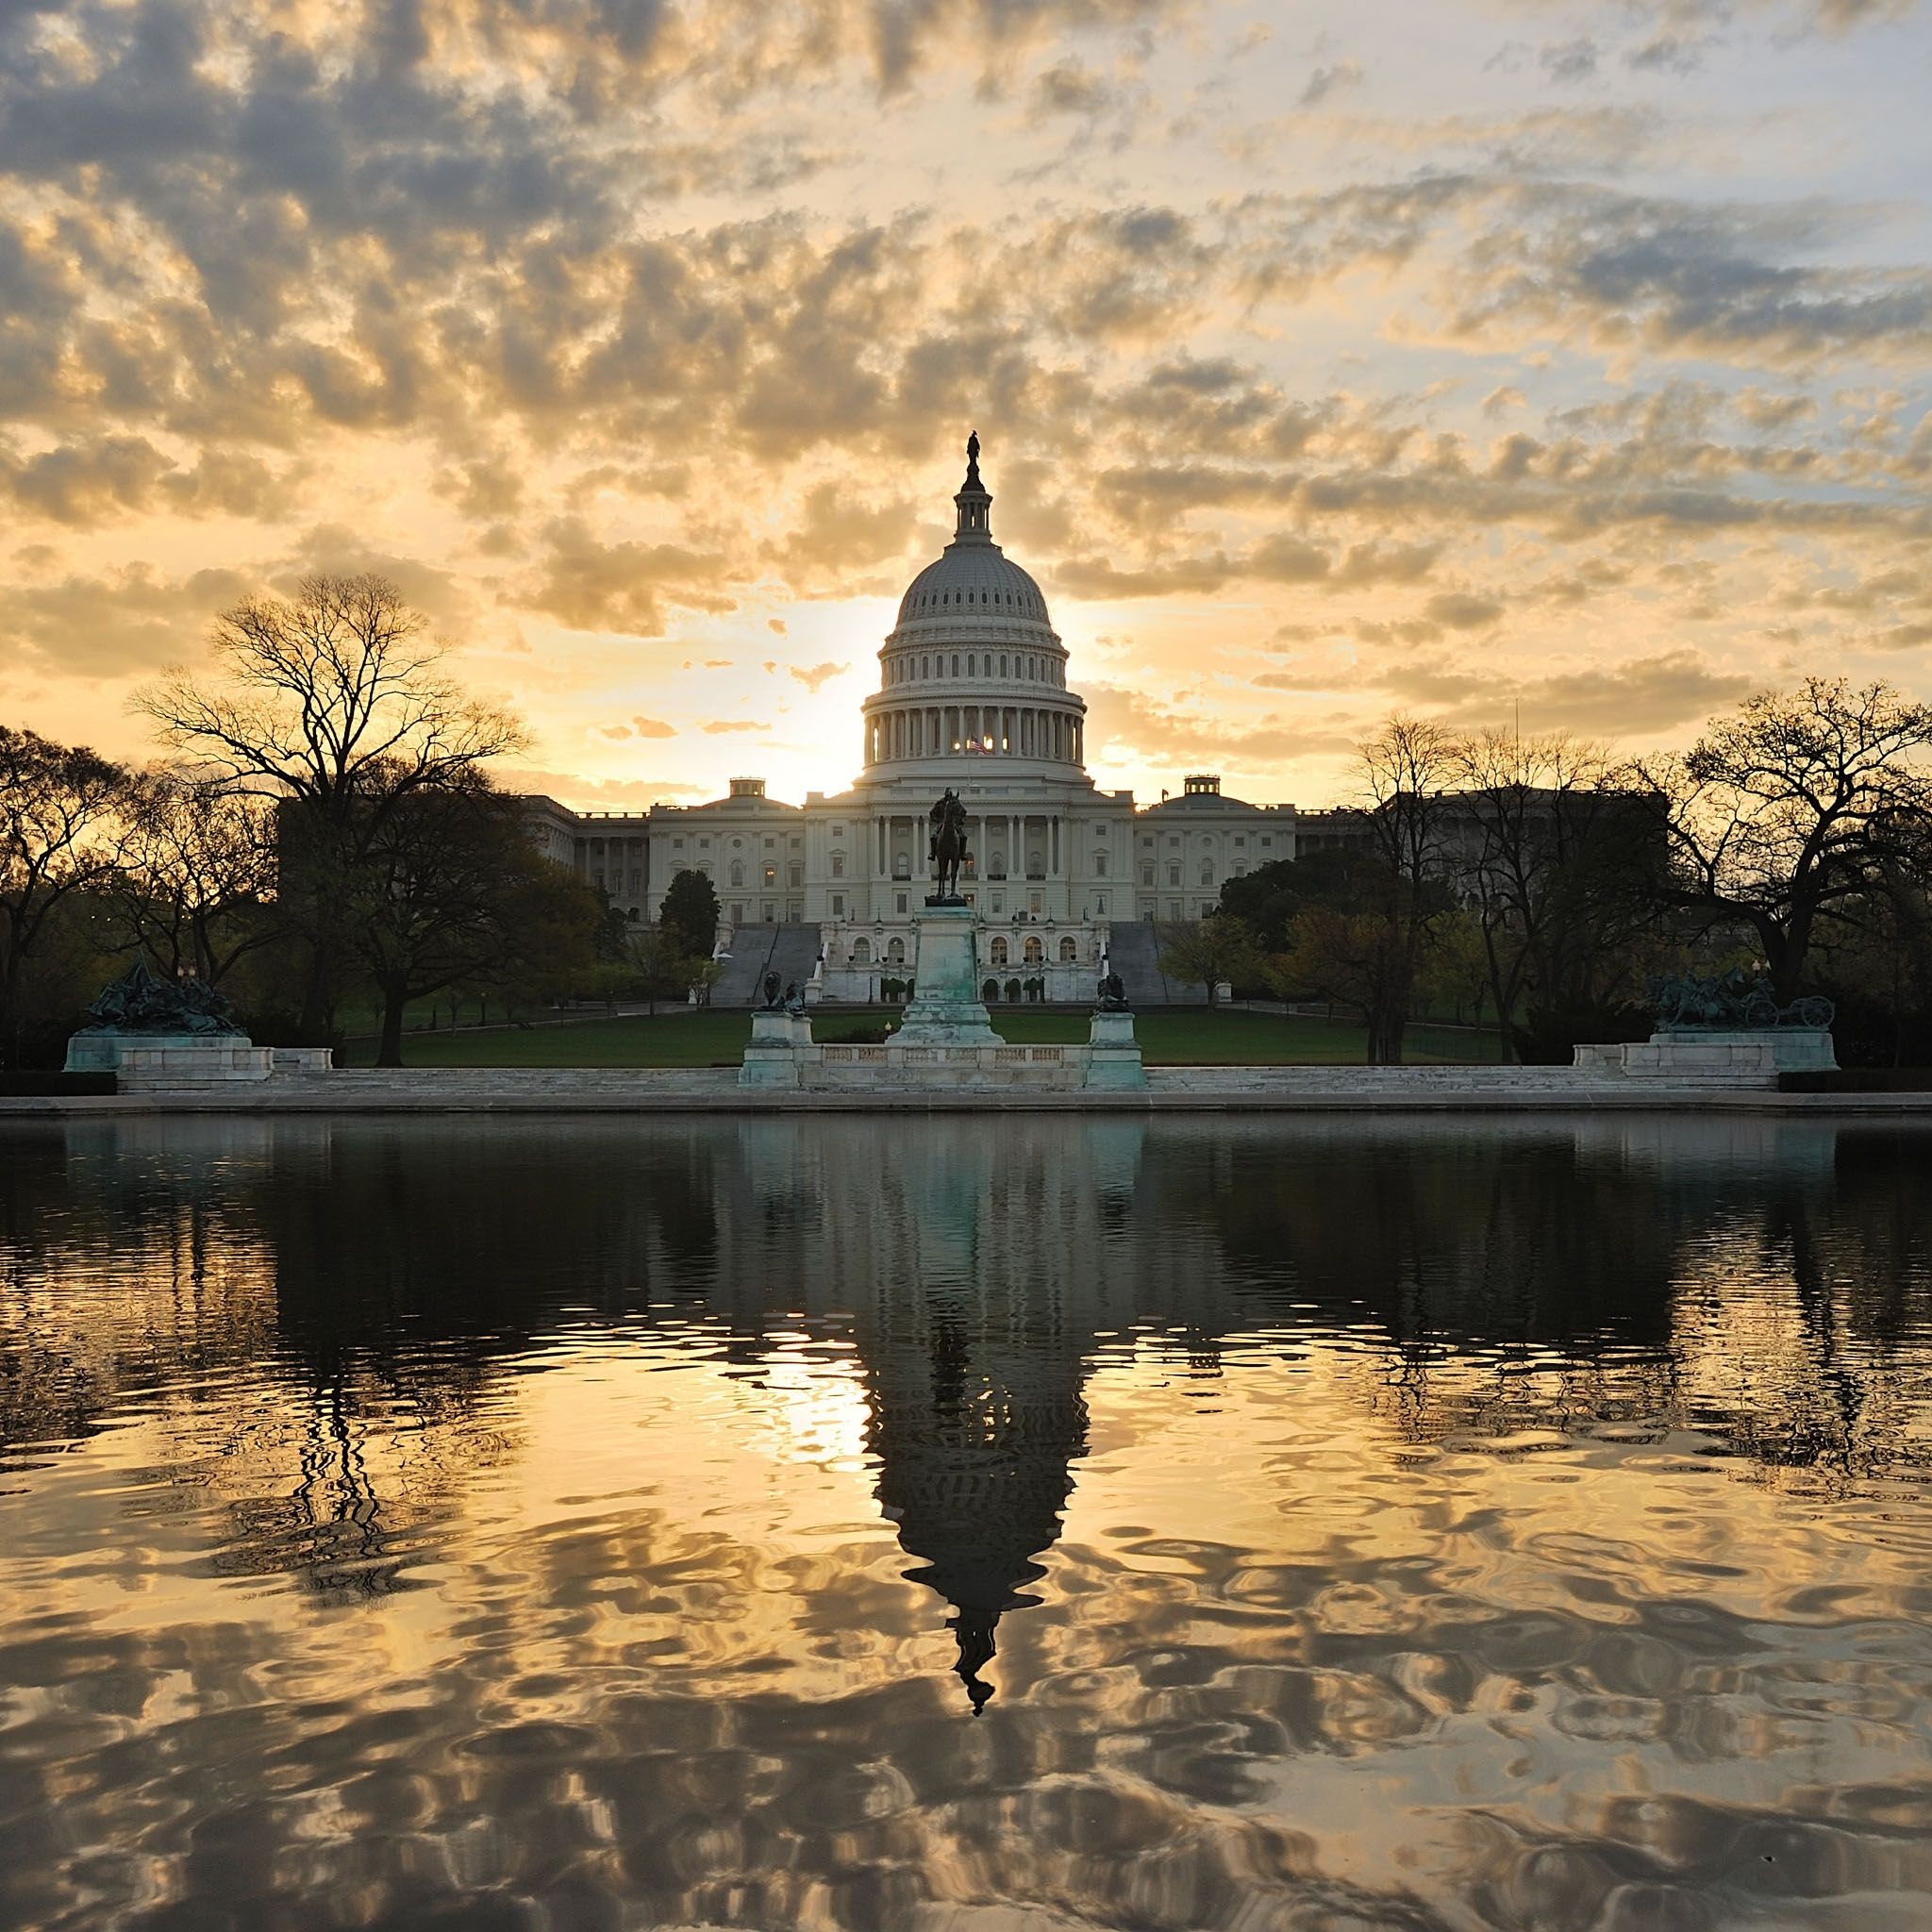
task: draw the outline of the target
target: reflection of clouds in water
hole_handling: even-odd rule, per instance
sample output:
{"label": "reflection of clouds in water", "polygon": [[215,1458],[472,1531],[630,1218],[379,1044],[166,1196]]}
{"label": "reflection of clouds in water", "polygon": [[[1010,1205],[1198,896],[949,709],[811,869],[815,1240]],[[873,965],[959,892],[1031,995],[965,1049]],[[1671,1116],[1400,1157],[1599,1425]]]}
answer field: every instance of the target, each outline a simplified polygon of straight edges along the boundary
{"label": "reflection of clouds in water", "polygon": [[[446,1587],[460,1651],[434,1673],[371,1685],[353,1621],[280,1630],[262,1621],[95,1637],[42,1624],[14,1631],[0,1660],[42,1713],[13,1741],[17,1775],[89,1840],[116,1843],[143,1884],[266,1911],[278,1891],[354,1882],[376,1923],[414,1923],[487,1889],[559,1913],[571,1899],[622,1894],[643,1923],[915,1926],[920,1903],[1023,1901],[1091,1923],[1183,1927],[1296,1923],[1269,1913],[1348,1907],[1369,1924],[1584,1924],[1620,1885],[1695,1924],[1698,1895],[1802,1906],[1808,1896],[1932,1888],[1924,1790],[1906,1779],[1927,1657],[1904,1654],[1896,1625],[1842,1622],[1809,1635],[1695,1607],[1602,1600],[1557,1615],[1443,1595],[1413,1558],[1258,1567],[1251,1554],[1162,1538],[1151,1575],[1082,1549],[1056,1558],[1053,1605],[1016,1624],[1030,1678],[970,1726],[932,1674],[908,1669],[921,1618],[882,1552],[833,1551],[825,1567],[772,1577],[758,1552],[639,1514],[554,1533]],[[802,1702],[787,1680],[792,1657],[856,1622],[891,1641],[848,1663],[844,1689]],[[41,1861],[9,1862],[0,1896],[23,1919],[50,1917],[78,1897]],[[1373,1634],[1325,1609],[1368,1599],[1407,1610]],[[178,1706],[166,1731],[141,1720],[165,1694]],[[1424,1901],[1450,1894],[1474,1905],[1450,1920]],[[1803,1774],[1824,1760],[1838,1790]]]}
{"label": "reflection of clouds in water", "polygon": [[[1924,1597],[1924,1228],[1897,1167],[1920,1143],[1619,1123],[1421,1133],[1321,1123],[1176,1126],[1013,1120],[991,1134],[941,1122],[422,1131],[368,1124],[249,1129],[243,1158],[203,1125],[1,1185],[8,1279],[66,1324],[4,1331],[42,1364],[11,1424],[116,1425],[80,1454],[32,1453],[0,1503],[11,1621],[0,1641],[11,1802],[0,1810],[0,1919],[88,1921],[101,1897],[267,1919],[325,1894],[376,1924],[490,1912],[603,1923],[615,1898],[644,1923],[940,1928],[1024,1904],[1029,1924],[1489,1926],[1910,1924],[1900,1899],[1931,1890],[1932,1782],[1919,1718],[1932,1672]],[[245,1300],[192,1301],[210,1244],[127,1241],[189,1202],[251,1270]],[[996,1698],[974,1725],[946,1665],[997,1622]],[[358,1482],[377,1508],[376,1569],[408,1589],[376,1601],[350,1597]],[[317,1440],[337,1502],[291,1518]],[[323,1582],[319,1597],[208,1579],[216,1572]],[[927,1585],[966,1626],[943,1638]]]}

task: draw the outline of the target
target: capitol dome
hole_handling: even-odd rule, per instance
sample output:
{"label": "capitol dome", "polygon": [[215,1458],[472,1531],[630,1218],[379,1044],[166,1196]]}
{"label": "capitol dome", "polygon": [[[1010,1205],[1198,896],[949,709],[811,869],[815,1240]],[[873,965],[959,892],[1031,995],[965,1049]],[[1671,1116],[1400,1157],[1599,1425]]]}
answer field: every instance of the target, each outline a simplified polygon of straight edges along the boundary
{"label": "capitol dome", "polygon": [[979,476],[977,435],[969,439],[966,480],[956,497],[956,533],[942,555],[915,576],[902,598],[895,625],[880,652],[881,690],[864,702],[867,766],[947,766],[960,758],[1022,758],[1043,773],[1075,776],[1084,762],[1084,701],[1066,689],[1066,652],[1052,625],[1043,593],[1028,573],[1007,558],[991,535],[991,496]]}

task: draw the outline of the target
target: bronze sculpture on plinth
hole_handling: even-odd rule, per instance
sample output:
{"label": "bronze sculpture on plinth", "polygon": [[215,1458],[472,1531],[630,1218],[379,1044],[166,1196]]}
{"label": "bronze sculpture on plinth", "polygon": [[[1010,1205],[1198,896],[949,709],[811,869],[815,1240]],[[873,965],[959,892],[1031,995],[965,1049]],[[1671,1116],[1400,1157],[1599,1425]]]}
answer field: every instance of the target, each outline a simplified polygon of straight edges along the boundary
{"label": "bronze sculpture on plinth", "polygon": [[958,906],[965,903],[958,891],[960,873],[968,858],[965,807],[950,786],[928,814],[932,829],[928,856],[934,867],[936,891],[926,901],[928,906]]}
{"label": "bronze sculpture on plinth", "polygon": [[154,974],[142,954],[124,975],[105,986],[90,1008],[79,1032],[134,1036],[240,1036],[228,1000],[197,978],[167,979]]}

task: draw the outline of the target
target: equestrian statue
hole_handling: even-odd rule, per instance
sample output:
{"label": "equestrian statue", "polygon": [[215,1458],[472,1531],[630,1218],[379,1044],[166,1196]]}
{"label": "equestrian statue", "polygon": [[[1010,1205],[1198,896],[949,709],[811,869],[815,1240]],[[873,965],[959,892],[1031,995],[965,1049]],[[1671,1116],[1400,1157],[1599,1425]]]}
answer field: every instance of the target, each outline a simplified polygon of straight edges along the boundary
{"label": "equestrian statue", "polygon": [[936,891],[927,901],[928,905],[963,905],[959,892],[960,874],[967,858],[966,808],[950,786],[929,812],[931,834],[928,856],[934,867]]}

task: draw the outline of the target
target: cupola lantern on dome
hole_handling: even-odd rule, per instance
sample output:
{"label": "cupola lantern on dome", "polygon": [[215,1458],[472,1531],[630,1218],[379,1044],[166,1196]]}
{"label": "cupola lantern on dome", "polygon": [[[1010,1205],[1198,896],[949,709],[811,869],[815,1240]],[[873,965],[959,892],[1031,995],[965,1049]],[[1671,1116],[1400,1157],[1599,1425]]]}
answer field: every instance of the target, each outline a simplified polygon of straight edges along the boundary
{"label": "cupola lantern on dome", "polygon": [[984,487],[978,471],[979,440],[975,431],[970,434],[966,446],[968,464],[964,484],[954,499],[957,507],[956,541],[991,543],[990,512],[991,498]]}

